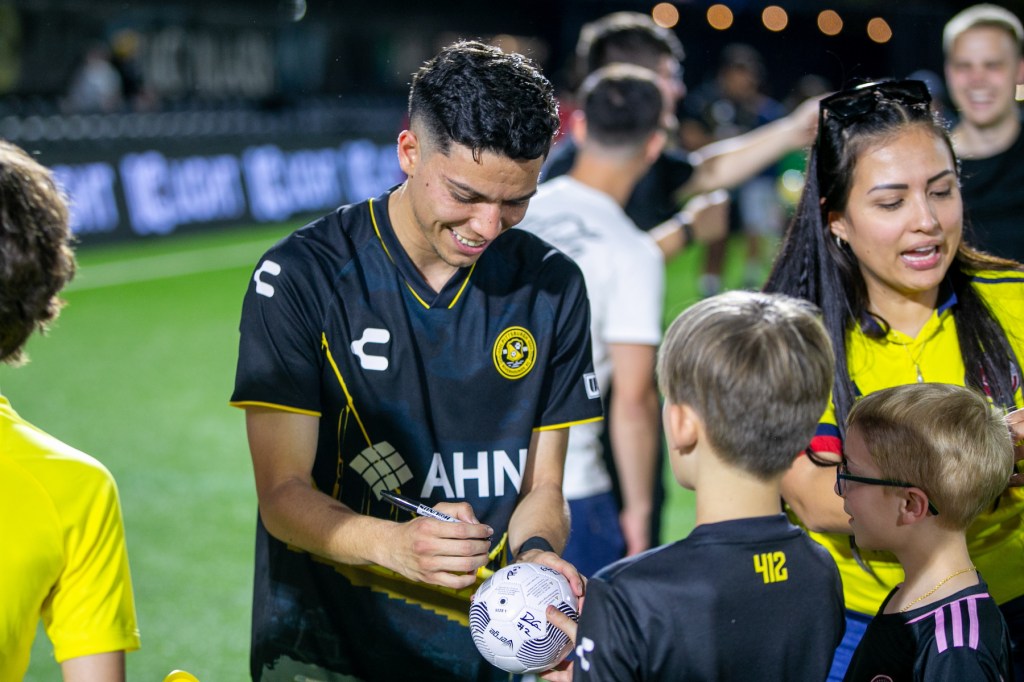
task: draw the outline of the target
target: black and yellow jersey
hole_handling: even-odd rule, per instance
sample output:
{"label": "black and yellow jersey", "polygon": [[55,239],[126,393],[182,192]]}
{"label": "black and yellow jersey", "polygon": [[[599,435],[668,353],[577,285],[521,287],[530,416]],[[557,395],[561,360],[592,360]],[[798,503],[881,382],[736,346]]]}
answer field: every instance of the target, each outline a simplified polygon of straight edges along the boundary
{"label": "black and yellow jersey", "polygon": [[601,681],[756,680],[784,682],[825,679],[844,630],[842,587],[837,569],[827,552],[782,515],[747,518],[698,525],[686,539],[617,561],[590,579],[577,633],[574,679]]}
{"label": "black and yellow jersey", "polygon": [[[360,513],[397,520],[410,518],[379,499],[381,490],[396,491],[432,504],[442,501],[469,501],[479,519],[495,529],[494,567],[504,562],[504,535],[523,480],[532,432],[601,419],[601,402],[592,367],[587,297],[582,274],[572,261],[532,235],[513,229],[494,241],[473,266],[460,270],[439,293],[429,287],[399,244],[388,218],[388,193],[369,201],[344,207],[291,234],[269,250],[256,267],[244,300],[236,384],[231,403],[238,407],[265,406],[319,417],[319,437],[312,484]],[[396,679],[431,679],[429,660],[447,659],[437,675],[446,679],[475,679],[480,659],[465,628],[467,595],[410,583],[386,571],[339,566],[288,548],[260,526],[258,530],[253,649],[253,669],[284,655],[342,673]]]}

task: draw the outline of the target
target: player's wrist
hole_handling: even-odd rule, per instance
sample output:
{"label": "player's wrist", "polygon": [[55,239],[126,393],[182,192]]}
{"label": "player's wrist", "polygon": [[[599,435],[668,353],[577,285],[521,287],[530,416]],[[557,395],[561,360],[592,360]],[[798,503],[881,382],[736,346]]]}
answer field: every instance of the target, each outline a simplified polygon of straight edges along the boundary
{"label": "player's wrist", "polygon": [[679,224],[681,233],[683,236],[683,246],[689,246],[694,243],[695,239],[692,214],[688,211],[683,209],[674,214],[673,219]]}
{"label": "player's wrist", "polygon": [[555,552],[554,548],[548,540],[540,536],[532,536],[523,542],[520,546],[515,556],[517,561],[521,559],[523,555],[533,550],[539,550],[545,552]]}

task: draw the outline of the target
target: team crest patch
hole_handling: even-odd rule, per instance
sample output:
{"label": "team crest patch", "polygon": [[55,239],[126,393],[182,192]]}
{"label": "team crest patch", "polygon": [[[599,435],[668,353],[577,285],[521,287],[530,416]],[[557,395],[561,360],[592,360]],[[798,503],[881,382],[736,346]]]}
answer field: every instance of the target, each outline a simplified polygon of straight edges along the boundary
{"label": "team crest patch", "polygon": [[522,378],[533,368],[536,358],[535,341],[529,331],[521,327],[510,327],[504,331],[497,337],[493,349],[493,357],[495,365],[500,374],[508,379],[514,380]]}

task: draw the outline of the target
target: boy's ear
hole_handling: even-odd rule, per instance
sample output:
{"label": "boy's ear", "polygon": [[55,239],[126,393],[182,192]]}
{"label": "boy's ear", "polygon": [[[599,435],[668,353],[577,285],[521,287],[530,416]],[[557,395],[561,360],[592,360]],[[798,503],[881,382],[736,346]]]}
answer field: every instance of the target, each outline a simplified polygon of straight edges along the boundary
{"label": "boy's ear", "polygon": [[920,489],[915,487],[912,487],[901,490],[903,502],[900,508],[900,524],[907,525],[919,522],[925,519],[930,515],[929,508],[929,500],[926,493]]}
{"label": "boy's ear", "polygon": [[673,404],[669,403],[666,409],[666,429],[670,448],[677,451],[687,452],[697,444],[700,430],[700,419],[696,412],[687,404]]}

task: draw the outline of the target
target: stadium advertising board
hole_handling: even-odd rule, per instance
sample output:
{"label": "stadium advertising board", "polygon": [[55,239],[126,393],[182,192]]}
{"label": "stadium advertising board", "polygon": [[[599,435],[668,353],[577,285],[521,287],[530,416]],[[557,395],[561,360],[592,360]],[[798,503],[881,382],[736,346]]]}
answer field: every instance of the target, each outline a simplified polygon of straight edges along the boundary
{"label": "stadium advertising board", "polygon": [[138,238],[242,224],[278,222],[306,214],[313,214],[375,195],[401,180],[393,142],[359,137],[342,141],[325,135],[282,138],[251,145],[222,140],[215,142],[190,139],[144,144],[108,141],[101,145],[63,142],[59,145],[33,144],[32,149],[40,160],[51,167],[70,199],[72,228],[82,244]]}

